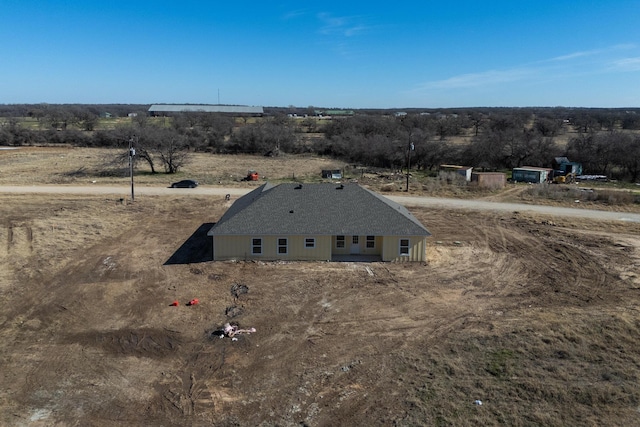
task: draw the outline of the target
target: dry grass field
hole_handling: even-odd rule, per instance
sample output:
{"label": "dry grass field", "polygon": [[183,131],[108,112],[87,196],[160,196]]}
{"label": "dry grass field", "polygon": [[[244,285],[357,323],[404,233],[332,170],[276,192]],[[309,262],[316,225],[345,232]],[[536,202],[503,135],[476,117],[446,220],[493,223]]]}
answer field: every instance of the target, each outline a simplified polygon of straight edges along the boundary
{"label": "dry grass field", "polygon": [[[125,184],[130,181],[128,163],[119,163],[115,162],[119,155],[126,154],[127,150],[63,147],[22,147],[15,150],[0,150],[0,185],[5,184],[33,185],[40,184]],[[152,175],[146,163],[140,162],[135,170],[135,182],[140,185],[168,185],[172,182],[185,178],[195,179],[205,185],[247,185],[238,181],[251,169],[257,170],[263,180],[277,181],[295,178],[302,178],[319,180],[321,169],[343,169],[345,164],[336,160],[311,156],[291,156],[269,157],[250,155],[240,155],[218,156],[207,154],[193,154],[185,165],[177,174],[171,175],[162,172],[162,165],[158,163],[156,167],[159,173]]]}
{"label": "dry grass field", "polygon": [[[222,198],[177,195],[147,196],[122,204],[113,196],[0,194],[0,424],[10,426],[358,426],[362,425],[497,426],[638,425],[640,413],[640,224],[549,218],[524,214],[410,208],[431,232],[427,264],[263,262],[213,262],[206,232],[230,204]],[[97,156],[81,149],[63,157],[54,150],[44,164],[35,156],[0,153],[0,184],[30,184],[90,181]],[[211,182],[234,170],[240,174],[257,162],[271,176],[311,173],[331,163],[321,159],[229,159],[211,166]],[[228,320],[258,331],[234,341],[213,334]],[[141,185],[153,185],[156,177],[141,175]],[[247,286],[247,293],[232,292],[236,284]],[[127,182],[125,177],[107,177],[108,182]],[[269,161],[282,162],[269,170]],[[198,297],[199,305],[185,304]],[[68,174],[85,167],[83,174]]]}

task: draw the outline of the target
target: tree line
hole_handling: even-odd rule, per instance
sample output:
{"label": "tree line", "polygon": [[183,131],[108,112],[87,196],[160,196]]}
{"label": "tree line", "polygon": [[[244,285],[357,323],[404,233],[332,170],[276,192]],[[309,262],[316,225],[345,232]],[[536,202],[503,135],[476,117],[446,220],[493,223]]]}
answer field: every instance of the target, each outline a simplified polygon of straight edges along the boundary
{"label": "tree line", "polygon": [[[147,106],[117,105],[104,106],[62,105],[0,105],[0,145],[33,145],[64,144],[99,147],[126,147],[134,140],[139,161],[145,162],[154,174],[161,169],[168,173],[175,173],[186,163],[190,152],[207,152],[219,154],[253,154],[270,155],[308,153],[334,157],[362,166],[397,169],[405,168],[409,162],[414,169],[435,170],[442,164],[459,164],[489,171],[525,166],[550,167],[554,157],[567,156],[570,160],[583,163],[585,173],[606,175],[635,182],[640,176],[640,111],[615,109],[527,108],[480,108],[437,110],[374,110],[358,111],[352,116],[321,120],[309,114],[311,108],[300,109],[295,118],[284,109],[265,109],[266,118],[241,118],[203,112],[174,114],[161,118],[151,118],[146,113]],[[107,109],[129,119],[110,128],[101,127],[100,113]],[[35,127],[25,126],[25,117],[36,123]]]}

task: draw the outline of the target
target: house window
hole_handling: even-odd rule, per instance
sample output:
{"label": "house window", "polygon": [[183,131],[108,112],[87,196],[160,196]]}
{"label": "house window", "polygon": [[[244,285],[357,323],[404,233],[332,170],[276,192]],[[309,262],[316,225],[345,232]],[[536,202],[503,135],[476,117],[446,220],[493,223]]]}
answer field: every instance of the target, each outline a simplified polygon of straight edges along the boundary
{"label": "house window", "polygon": [[366,248],[375,248],[375,236],[366,236]]}
{"label": "house window", "polygon": [[403,256],[409,256],[409,239],[400,239],[400,255]]}
{"label": "house window", "polygon": [[305,248],[315,248],[315,238],[305,238]]}
{"label": "house window", "polygon": [[286,238],[278,238],[277,253],[280,255],[286,255],[288,252],[288,239]]}
{"label": "house window", "polygon": [[345,236],[343,235],[338,235],[340,236],[336,236],[336,248],[345,248]]}
{"label": "house window", "polygon": [[262,253],[262,239],[260,238],[253,238],[252,241],[252,254],[257,255],[261,255]]}
{"label": "house window", "polygon": [[352,235],[352,244],[355,245],[359,244],[359,236],[354,235],[353,237]]}

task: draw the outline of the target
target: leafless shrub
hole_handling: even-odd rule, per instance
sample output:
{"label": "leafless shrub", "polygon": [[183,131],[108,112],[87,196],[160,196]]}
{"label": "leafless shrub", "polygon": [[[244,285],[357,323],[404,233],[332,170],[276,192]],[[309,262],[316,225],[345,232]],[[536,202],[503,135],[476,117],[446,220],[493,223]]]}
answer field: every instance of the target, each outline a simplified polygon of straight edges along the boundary
{"label": "leafless shrub", "polygon": [[628,191],[608,190],[599,190],[595,191],[595,201],[602,202],[611,205],[624,205],[636,203],[640,203],[640,196]]}
{"label": "leafless shrub", "polygon": [[390,192],[397,191],[398,189],[397,185],[393,184],[385,184],[381,186],[380,191],[383,192]]}

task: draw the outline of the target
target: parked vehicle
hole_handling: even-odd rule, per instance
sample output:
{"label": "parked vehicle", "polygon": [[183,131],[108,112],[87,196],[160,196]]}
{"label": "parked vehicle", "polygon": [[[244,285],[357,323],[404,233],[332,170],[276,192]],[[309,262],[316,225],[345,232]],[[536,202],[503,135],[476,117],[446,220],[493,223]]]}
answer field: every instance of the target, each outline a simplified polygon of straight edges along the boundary
{"label": "parked vehicle", "polygon": [[194,188],[198,186],[199,185],[197,181],[188,179],[186,180],[182,180],[171,184],[171,188]]}

